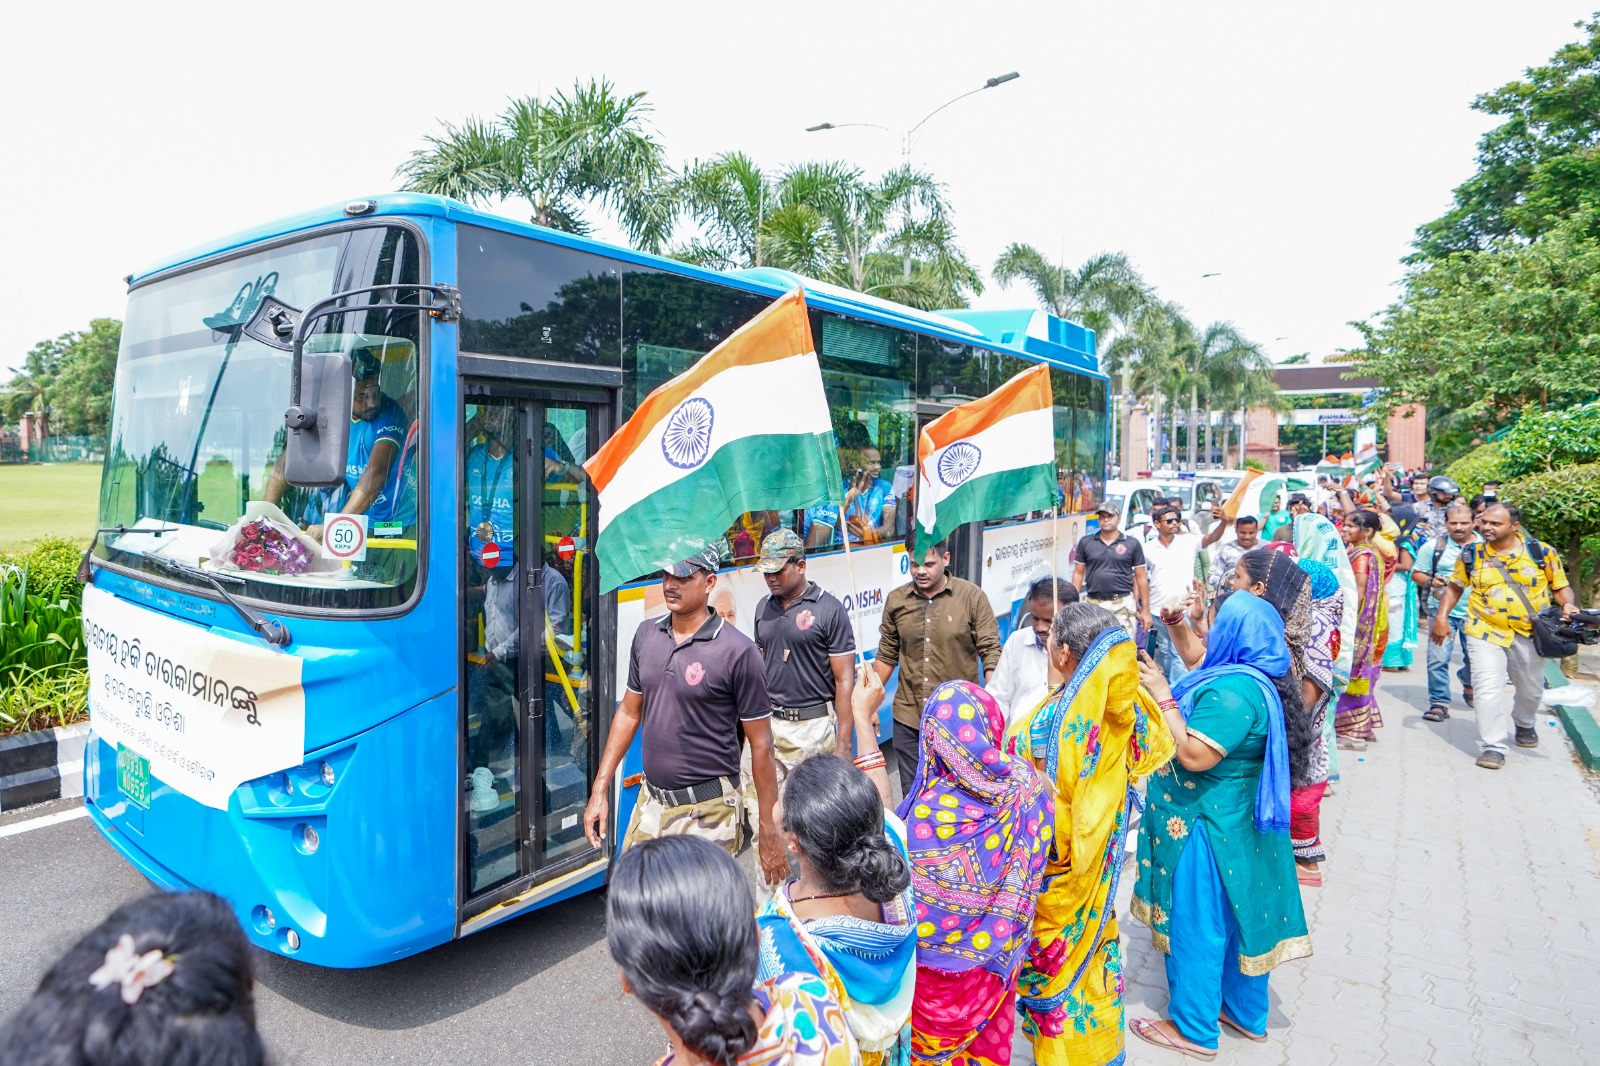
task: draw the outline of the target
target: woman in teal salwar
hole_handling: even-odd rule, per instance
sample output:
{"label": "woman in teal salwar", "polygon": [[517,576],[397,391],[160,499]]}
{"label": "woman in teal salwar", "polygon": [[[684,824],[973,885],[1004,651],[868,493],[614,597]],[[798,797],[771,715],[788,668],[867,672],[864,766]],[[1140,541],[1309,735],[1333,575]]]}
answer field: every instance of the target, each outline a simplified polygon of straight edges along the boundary
{"label": "woman in teal salwar", "polygon": [[1266,1040],[1268,972],[1280,963],[1311,954],[1289,835],[1291,774],[1308,760],[1312,738],[1292,673],[1283,621],[1275,607],[1246,590],[1227,595],[1209,634],[1205,661],[1170,691],[1158,669],[1142,665],[1142,681],[1159,702],[1178,743],[1177,757],[1151,778],[1139,846],[1139,878],[1132,913],[1151,928],[1155,948],[1165,953],[1171,1020],[1138,1019],[1129,1028],[1142,1039],[1198,1059],[1214,1059],[1222,1023],[1256,1042]]}

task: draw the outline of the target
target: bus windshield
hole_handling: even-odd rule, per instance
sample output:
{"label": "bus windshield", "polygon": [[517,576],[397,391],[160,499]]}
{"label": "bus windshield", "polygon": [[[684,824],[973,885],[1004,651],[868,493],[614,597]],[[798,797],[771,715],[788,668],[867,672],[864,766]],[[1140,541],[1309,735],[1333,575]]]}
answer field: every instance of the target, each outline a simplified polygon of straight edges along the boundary
{"label": "bus windshield", "polygon": [[[242,329],[267,294],[300,310],[335,292],[376,285],[418,282],[419,242],[408,228],[377,226],[323,234],[194,269],[132,290],[118,360],[99,514],[100,525],[128,530],[103,533],[95,553],[103,560],[204,589],[208,584],[165,566],[172,561],[214,573],[238,594],[292,607],[387,608],[407,602],[416,579],[418,552],[417,460],[419,455],[417,312],[358,309],[380,297],[356,297],[351,310],[319,320],[306,351],[342,351],[350,357],[354,383],[345,484],[326,489],[290,486],[281,475],[291,356],[248,337]],[[340,559],[322,546],[323,525],[334,514],[353,514],[367,530],[363,558]]]}

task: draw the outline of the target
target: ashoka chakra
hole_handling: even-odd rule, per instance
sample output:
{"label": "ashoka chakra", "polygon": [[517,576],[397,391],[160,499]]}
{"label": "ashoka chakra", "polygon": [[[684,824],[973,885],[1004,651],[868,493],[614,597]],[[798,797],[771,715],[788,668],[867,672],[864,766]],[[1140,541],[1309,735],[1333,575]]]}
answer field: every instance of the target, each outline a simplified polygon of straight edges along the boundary
{"label": "ashoka chakra", "polygon": [[948,487],[954,488],[969,478],[977,469],[981,461],[981,450],[970,442],[962,441],[952,445],[944,451],[939,460],[937,468],[941,481]]}
{"label": "ashoka chakra", "polygon": [[714,414],[713,406],[702,397],[691,397],[680,404],[667,419],[661,440],[664,456],[673,466],[683,469],[691,469],[703,463],[709,454]]}

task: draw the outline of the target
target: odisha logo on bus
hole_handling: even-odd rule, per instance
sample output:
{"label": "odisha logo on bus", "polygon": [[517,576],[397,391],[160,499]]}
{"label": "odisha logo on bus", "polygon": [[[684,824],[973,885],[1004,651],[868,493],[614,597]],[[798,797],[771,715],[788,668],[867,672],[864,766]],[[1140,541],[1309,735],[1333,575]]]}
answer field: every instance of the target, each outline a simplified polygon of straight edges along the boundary
{"label": "odisha logo on bus", "polygon": [[954,488],[972,476],[981,463],[981,450],[975,445],[966,441],[960,441],[947,448],[939,458],[937,468],[941,480],[947,487]]}
{"label": "odisha logo on bus", "polygon": [[670,464],[681,469],[692,469],[703,463],[709,454],[714,412],[711,404],[702,397],[690,397],[677,407],[667,419],[661,442],[663,453]]}
{"label": "odisha logo on bus", "polygon": [[883,599],[883,592],[881,588],[871,588],[860,592],[855,595],[843,595],[841,599],[847,611],[853,611],[858,612],[867,608],[881,606]]}

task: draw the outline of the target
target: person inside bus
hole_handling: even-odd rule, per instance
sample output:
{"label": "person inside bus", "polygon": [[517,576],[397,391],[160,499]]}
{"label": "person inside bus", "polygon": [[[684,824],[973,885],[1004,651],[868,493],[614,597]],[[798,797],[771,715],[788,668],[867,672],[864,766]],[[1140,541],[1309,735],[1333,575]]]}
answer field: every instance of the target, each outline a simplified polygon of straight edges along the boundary
{"label": "person inside bus", "polygon": [[[845,498],[843,506],[851,544],[876,544],[895,537],[898,502],[890,483],[882,479],[881,451],[869,444],[858,451],[840,449],[842,464],[847,470],[844,483]],[[821,505],[807,510],[806,547],[838,545],[838,510],[831,505]]]}
{"label": "person inside bus", "polygon": [[[322,492],[320,513],[310,510],[297,517],[308,523],[307,534],[320,542],[324,513],[367,514],[371,524],[398,522],[415,523],[414,505],[409,517],[401,511],[405,507],[400,457],[411,421],[395,400],[382,392],[380,382],[381,362],[369,347],[353,351],[351,361],[354,384],[351,403],[351,424],[347,449],[347,462],[343,487]],[[264,489],[263,500],[277,507],[289,486],[283,471],[285,454],[281,452]]]}
{"label": "person inside bus", "polygon": [[57,960],[45,974],[32,997],[0,1029],[5,1063],[21,1066],[113,1062],[135,1066],[204,1062],[216,1066],[258,1066],[267,1060],[255,1019],[251,947],[228,903],[207,891],[150,894],[121,906]]}
{"label": "person inside bus", "polygon": [[471,590],[483,596],[484,633],[483,644],[488,662],[513,662],[518,645],[517,622],[517,534],[516,455],[511,443],[514,438],[515,408],[507,403],[482,406],[473,423],[482,439],[471,447],[465,460],[467,547],[472,566]]}

